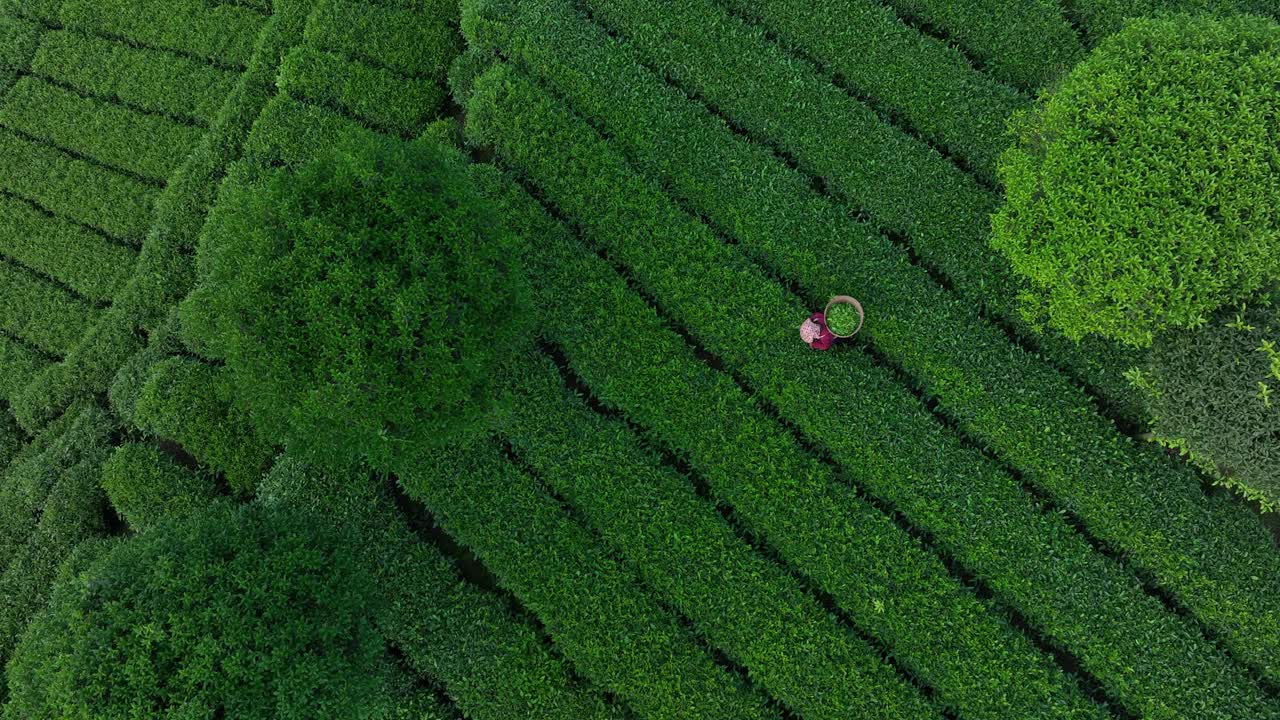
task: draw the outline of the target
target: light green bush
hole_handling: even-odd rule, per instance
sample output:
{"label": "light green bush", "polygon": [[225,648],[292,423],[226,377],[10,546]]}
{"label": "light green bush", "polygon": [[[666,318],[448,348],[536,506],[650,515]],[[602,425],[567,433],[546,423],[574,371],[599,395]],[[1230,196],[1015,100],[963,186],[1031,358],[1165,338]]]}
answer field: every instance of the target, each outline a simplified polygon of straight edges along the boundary
{"label": "light green bush", "polygon": [[1180,15],[1136,21],[1106,40],[1040,103],[1038,109],[1013,121],[1018,142],[1002,156],[999,171],[1008,199],[995,218],[991,245],[1008,256],[1016,272],[1028,281],[1024,310],[1077,339],[1093,332],[1144,347],[1160,329],[1199,326],[1217,308],[1247,297],[1280,272],[1280,171],[1276,148],[1279,140],[1280,25],[1250,15],[1224,19]]}

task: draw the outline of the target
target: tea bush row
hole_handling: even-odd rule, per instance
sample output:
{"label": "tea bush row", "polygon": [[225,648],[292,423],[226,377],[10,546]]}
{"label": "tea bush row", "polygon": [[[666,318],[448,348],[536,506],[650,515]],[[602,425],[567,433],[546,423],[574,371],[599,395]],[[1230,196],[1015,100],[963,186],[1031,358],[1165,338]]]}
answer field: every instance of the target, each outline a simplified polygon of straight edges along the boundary
{"label": "tea bush row", "polygon": [[202,129],[176,123],[164,117],[141,114],[123,107],[89,99],[33,77],[23,77],[17,82],[0,111],[0,123],[63,148],[87,156],[112,167],[126,170],[160,183],[164,182],[202,136]]}
{"label": "tea bush row", "polygon": [[[25,514],[31,529],[7,560],[0,581],[0,592],[7,602],[0,604],[0,663],[7,663],[18,639],[33,615],[45,606],[60,566],[79,543],[103,533],[104,528],[103,510],[105,499],[99,484],[101,464],[107,452],[107,436],[112,427],[102,410],[84,402],[68,411],[67,435],[52,443],[49,454],[43,454],[26,470],[39,477],[47,489],[38,503],[7,506],[4,514]],[[6,487],[13,479],[6,476]]]}
{"label": "tea bush row", "polygon": [[37,47],[41,41],[41,29],[38,24],[13,17],[0,15],[0,71],[25,71]]}
{"label": "tea bush row", "polygon": [[250,62],[260,32],[266,19],[257,12],[231,5],[212,5],[202,0],[64,0],[57,17],[66,27],[88,33],[123,38],[143,46],[186,53],[228,68],[242,68]]}
{"label": "tea bush row", "polygon": [[1005,126],[1008,116],[1030,102],[1020,91],[974,69],[958,49],[906,25],[892,10],[877,0],[826,0],[808,3],[797,0],[732,0],[726,5],[741,16],[747,16],[818,62],[858,96],[868,98],[875,108],[905,122],[925,139],[949,152],[985,181],[994,182],[996,161],[1006,145]]}
{"label": "tea bush row", "polygon": [[[728,129],[641,71],[599,33],[576,31],[569,14],[553,12],[553,3],[546,3],[511,27],[506,51],[553,81],[559,91],[604,123],[618,147],[742,242],[741,246],[779,275],[797,274],[815,302],[852,286],[873,311],[866,332],[891,359],[902,364],[966,431],[988,444],[1082,517],[1094,533],[1127,550],[1181,596],[1207,622],[1235,634],[1231,642],[1261,665],[1275,665],[1280,619],[1264,600],[1274,594],[1275,562],[1256,517],[1220,498],[1205,499],[1194,475],[1130,444],[1059,374],[1017,349],[965,307],[944,293],[881,237],[851,244],[848,238],[867,235],[767,154],[734,137]],[[1200,570],[1223,584],[1211,591],[1187,580],[1181,570],[1190,552]],[[1223,587],[1233,587],[1231,604],[1224,605],[1219,595]],[[739,172],[722,173],[726,161]]]}
{"label": "tea bush row", "polygon": [[[937,692],[940,701],[972,717],[1054,717],[1055,708],[1069,707],[1088,717],[1088,703],[1072,689],[1070,681],[1012,628],[986,610],[949,574],[941,562],[809,455],[728,376],[700,364],[688,347],[593,252],[552,221],[532,199],[488,167],[476,166],[477,179],[504,203],[504,214],[533,248],[527,260],[537,291],[545,332],[562,348],[572,369],[583,376],[606,405],[624,412],[690,464],[716,500],[733,509],[734,518],[831,597],[852,620],[892,652],[897,661]],[[548,437],[591,437],[564,429],[589,424],[544,401],[536,406],[562,420],[537,427],[520,401],[503,430],[517,449],[534,454],[543,444],[527,437],[535,431]],[[629,440],[615,429],[615,447],[625,447]],[[608,423],[591,423],[596,432],[610,432]],[[618,450],[601,456],[619,464]],[[564,450],[560,456],[598,456]],[[584,492],[576,504],[593,502]],[[644,488],[666,487],[655,480]],[[631,482],[616,490],[634,489]]]}
{"label": "tea bush row", "polygon": [[109,301],[127,281],[137,257],[136,249],[109,240],[80,226],[57,217],[50,217],[23,201],[0,195],[0,253],[66,285],[91,302]]}
{"label": "tea bush row", "polygon": [[371,66],[333,54],[299,46],[282,63],[280,87],[296,97],[343,109],[374,127],[404,135],[413,132],[439,113],[445,96],[443,86],[432,80],[407,78],[385,69]]}
{"label": "tea bush row", "polygon": [[133,408],[133,419],[141,429],[158,437],[173,440],[192,454],[202,465],[224,474],[231,489],[250,496],[262,475],[270,466],[275,453],[273,448],[256,437],[247,418],[234,409],[232,399],[235,390],[222,369],[184,358],[172,357],[156,363],[139,393]]}
{"label": "tea bush row", "polygon": [[917,24],[940,30],[950,41],[964,48],[985,71],[1002,80],[1029,90],[1034,90],[1051,83],[1061,74],[1070,69],[1084,54],[1074,29],[1063,16],[1061,6],[1052,0],[890,0],[889,4]]}
{"label": "tea bush row", "polygon": [[[207,132],[156,197],[154,218],[149,210],[141,220],[142,228],[150,227],[132,279],[94,327],[63,362],[50,366],[32,381],[14,401],[14,413],[25,428],[35,429],[50,421],[79,394],[105,392],[118,368],[145,344],[137,328],[155,329],[165,318],[170,308],[189,292],[193,277],[192,252],[221,180],[231,162],[238,157],[255,119],[277,91],[275,84],[280,59],[301,40],[305,21],[311,9],[311,0],[277,0],[275,12],[266,24],[250,62]],[[0,177],[6,177],[7,168],[0,165]]]}
{"label": "tea bush row", "polygon": [[27,199],[55,214],[98,229],[123,241],[139,244],[146,233],[157,191],[147,184],[0,129],[0,186],[11,193]]}
{"label": "tea bush row", "polygon": [[101,409],[89,406],[70,411],[23,446],[13,461],[0,474],[0,497],[4,510],[0,515],[0,573],[9,566],[38,525],[41,510],[61,474],[84,459],[93,457],[111,429]]}
{"label": "tea bush row", "polygon": [[0,373],[0,397],[11,402],[13,397],[21,390],[26,387],[27,383],[51,363],[50,358],[46,355],[4,333],[0,333],[0,367],[4,367],[4,373]]}
{"label": "tea bush row", "polygon": [[0,328],[51,355],[63,356],[71,349],[100,313],[94,306],[24,269],[0,259]]}
{"label": "tea bush row", "polygon": [[923,264],[939,272],[965,300],[992,313],[1034,341],[1048,356],[1132,417],[1141,417],[1141,402],[1122,374],[1137,361],[1102,342],[1089,343],[1082,348],[1060,337],[1040,335],[1021,323],[1015,299],[1020,287],[1004,258],[987,247],[991,213],[998,207],[998,197],[930,148],[883,121],[876,113],[835,86],[811,65],[770,44],[761,32],[730,17],[710,0],[658,6],[649,0],[626,0],[622,2],[589,2],[594,18],[626,38],[645,63],[721,113],[739,129],[777,149],[824,185],[825,191],[847,201],[887,232],[905,237]]}
{"label": "tea bush row", "polygon": [[475,720],[506,720],[522,717],[556,720],[621,720],[625,715],[617,705],[607,704],[601,694],[571,675],[569,665],[553,652],[530,620],[513,614],[501,596],[460,579],[455,568],[434,546],[413,536],[388,493],[370,475],[324,472],[301,463],[286,453],[265,477],[257,492],[261,503],[295,503],[322,514],[354,535],[365,562],[374,568],[378,585],[388,595],[388,608],[379,625],[386,639],[403,653],[405,661],[415,671],[438,679],[459,709]]}
{"label": "tea bush row", "polygon": [[1081,29],[1088,42],[1093,44],[1120,30],[1128,18],[1148,17],[1163,12],[1179,12],[1230,15],[1241,13],[1251,13],[1280,19],[1280,9],[1270,0],[1075,0],[1067,6],[1067,14]]}
{"label": "tea bush row", "polygon": [[116,100],[143,110],[191,119],[206,124],[213,121],[236,82],[236,73],[183,56],[161,51],[134,47],[118,42],[69,31],[51,31],[44,34],[31,65],[32,72],[98,97]]}
{"label": "tea bush row", "polygon": [[102,467],[102,487],[113,506],[134,531],[143,531],[167,517],[185,516],[208,506],[216,496],[217,488],[208,475],[184,466],[156,447],[147,443],[131,442],[117,447]]}
{"label": "tea bush row", "polygon": [[537,615],[560,650],[572,660],[580,675],[621,698],[639,717],[657,720],[697,717],[751,720],[780,717],[767,705],[764,696],[717,663],[692,633],[642,586],[629,568],[614,558],[530,476],[504,458],[494,442],[482,440],[464,447],[425,451],[414,449],[416,466],[400,475],[400,482],[411,496],[425,503],[445,532],[472,550],[525,607]]}
{"label": "tea bush row", "polygon": [[[651,184],[638,179],[615,151],[579,119],[505,67],[478,78],[468,105],[468,134],[472,141],[493,146],[500,158],[527,174],[559,209],[584,227],[615,261],[627,265],[639,283],[729,367],[736,369],[762,398],[770,402],[869,491],[887,501],[1055,642],[1072,650],[1084,666],[1130,709],[1157,712],[1174,707],[1206,717],[1232,717],[1244,706],[1264,717],[1280,713],[1242,671],[1193,627],[1142,592],[1135,579],[1119,565],[1097,554],[1057,513],[1045,514],[1015,479],[978,452],[961,445],[888,373],[860,352],[813,353],[796,340],[794,327],[778,318],[803,318],[809,310],[696,220],[683,213]],[[653,377],[637,378],[645,363],[617,372],[617,355],[604,390],[634,378],[642,398],[664,385]],[[1258,625],[1268,622],[1265,592],[1229,597],[1235,603],[1259,611]],[[708,302],[707,288],[715,288],[716,302]],[[628,335],[634,337],[635,323],[624,323]],[[683,378],[681,374],[665,371],[658,377]],[[663,357],[661,353],[641,352],[636,357]],[[611,348],[626,344],[613,334]],[[1260,646],[1272,636],[1258,632]]]}
{"label": "tea bush row", "polygon": [[693,623],[694,627],[733,661],[747,668],[756,684],[798,715],[808,718],[854,718],[937,717],[926,699],[881,658],[874,648],[841,626],[781,568],[763,559],[728,526],[712,504],[697,497],[688,478],[662,466],[625,425],[596,416],[578,399],[567,393],[549,359],[534,352],[513,362],[503,375],[509,379],[515,408],[503,433],[550,488],[573,505],[587,523],[636,568],[644,581]]}
{"label": "tea bush row", "polygon": [[440,15],[378,6],[351,0],[321,0],[307,26],[306,35],[307,44],[316,48],[345,54],[356,59],[412,77],[438,82],[443,81],[450,62],[459,53],[461,40],[450,20],[450,14],[440,8]]}

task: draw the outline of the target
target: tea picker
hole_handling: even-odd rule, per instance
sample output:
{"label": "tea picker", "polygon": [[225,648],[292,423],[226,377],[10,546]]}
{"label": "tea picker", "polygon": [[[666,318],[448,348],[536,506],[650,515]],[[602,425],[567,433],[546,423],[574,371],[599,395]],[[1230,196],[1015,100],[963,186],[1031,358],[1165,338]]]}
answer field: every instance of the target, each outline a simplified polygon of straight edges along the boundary
{"label": "tea picker", "polygon": [[827,350],[839,339],[851,337],[859,332],[865,320],[865,314],[859,301],[849,296],[840,295],[832,297],[822,312],[816,312],[803,322],[799,329],[802,340],[815,350]]}

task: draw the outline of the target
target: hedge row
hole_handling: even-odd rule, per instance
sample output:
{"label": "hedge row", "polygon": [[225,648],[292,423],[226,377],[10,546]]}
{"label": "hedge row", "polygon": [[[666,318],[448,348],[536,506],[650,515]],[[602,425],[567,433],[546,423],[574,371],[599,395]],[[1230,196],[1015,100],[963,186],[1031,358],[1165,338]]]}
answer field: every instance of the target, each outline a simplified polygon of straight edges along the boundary
{"label": "hedge row", "polygon": [[98,407],[88,406],[66,414],[21,449],[17,457],[0,475],[0,547],[0,573],[8,568],[38,524],[41,510],[62,473],[84,460],[96,457],[110,429],[108,420]]}
{"label": "hedge row", "polygon": [[451,13],[445,7],[429,8],[435,12],[420,12],[378,6],[351,0],[321,0],[306,29],[307,44],[321,49],[339,53],[413,77],[443,82],[450,62],[461,50],[461,40],[454,26],[449,23]]}
{"label": "hedge row", "polygon": [[27,442],[27,437],[6,407],[0,411],[0,468],[6,467]]}
{"label": "hedge row", "polygon": [[40,43],[41,29],[39,25],[16,18],[0,15],[0,70],[19,71],[26,70],[36,49]]}
{"label": "hedge row", "polygon": [[270,467],[275,455],[274,449],[256,438],[248,421],[232,409],[233,388],[221,369],[182,357],[171,357],[154,364],[146,382],[138,393],[133,409],[133,420],[141,429],[158,437],[173,440],[189,452],[204,466],[223,474],[232,489],[243,495],[251,495],[263,475]]}
{"label": "hedge row", "polygon": [[203,0],[64,0],[58,17],[66,27],[84,32],[124,38],[139,45],[189,54],[229,67],[238,68],[247,65],[255,49],[255,43],[266,19],[260,14],[247,9],[230,5],[213,6]]}
{"label": "hedge row", "polygon": [[[638,281],[706,345],[873,494],[885,499],[1052,639],[1072,651],[1118,701],[1134,711],[1158,716],[1173,711],[1196,717],[1235,717],[1245,707],[1257,717],[1280,717],[1280,709],[1193,626],[1168,612],[1117,564],[1097,554],[1057,513],[1046,514],[1000,466],[961,444],[893,376],[860,352],[814,353],[796,340],[795,325],[810,310],[650,184],[637,177],[614,150],[580,120],[504,66],[478,78],[468,108],[468,135],[474,142],[492,144],[499,156],[527,173],[559,208],[582,225],[616,261],[630,266]],[[608,379],[583,373],[602,395],[610,395],[624,382],[635,381],[634,393],[618,392],[616,403],[632,396],[663,397],[691,384],[687,372],[668,371],[653,361],[667,355],[655,350],[618,352],[637,331],[634,319],[622,324],[611,318],[592,331],[626,327],[628,333],[611,335]],[[670,423],[671,416],[654,411],[644,424]],[[576,318],[574,336],[592,337]],[[713,408],[724,400],[712,395],[703,401]],[[741,454],[750,444],[741,441],[732,447]]]}
{"label": "hedge row", "polygon": [[995,182],[995,163],[1007,145],[1005,123],[1015,111],[1029,105],[1028,97],[974,69],[958,49],[904,24],[896,14],[878,0],[824,0],[815,3],[798,0],[729,0],[726,5],[744,17],[749,17],[816,60],[858,95],[869,99],[874,106],[904,120],[923,138],[947,150],[985,180]]}
{"label": "hedge row", "polygon": [[[640,68],[600,31],[594,32],[570,10],[555,12],[555,2],[521,3],[529,11],[509,26],[507,52],[549,78],[561,95],[604,124],[619,150],[741,242],[745,250],[776,274],[797,278],[815,306],[849,287],[874,310],[865,333],[889,359],[903,366],[965,431],[993,449],[1084,519],[1094,534],[1124,550],[1187,603],[1200,618],[1226,635],[1237,653],[1280,678],[1280,612],[1272,600],[1280,595],[1280,564],[1256,516],[1223,497],[1205,498],[1193,473],[1124,438],[1065,377],[1010,344],[999,331],[983,323],[974,310],[945,293],[888,241],[861,228],[810,188],[804,178],[736,136],[720,122]],[[492,37],[500,20],[490,19]]]}
{"label": "hedge row", "polygon": [[111,503],[133,530],[141,532],[166,517],[188,514],[207,506],[217,494],[216,485],[208,475],[181,465],[174,458],[150,444],[138,443],[127,443],[116,448],[102,467],[102,487]]}
{"label": "hedge row", "polygon": [[138,327],[153,329],[163,321],[170,308],[189,292],[194,277],[192,257],[199,233],[227,167],[240,154],[243,143],[262,108],[277,91],[275,84],[280,59],[300,40],[312,0],[277,0],[273,16],[268,20],[247,68],[208,131],[156,199],[155,215],[132,278],[102,319],[63,362],[50,367],[34,380],[14,401],[15,415],[26,429],[38,428],[67,406],[77,394],[105,392],[117,369],[145,344]]}
{"label": "hedge row", "polygon": [[1033,91],[1048,84],[1079,62],[1084,53],[1075,31],[1063,15],[1060,4],[1053,0],[889,0],[889,4],[917,23],[939,29],[948,40],[964,48],[987,72],[1004,81]]}
{"label": "hedge row", "polygon": [[1280,8],[1271,0],[1073,0],[1064,6],[1067,13],[1081,28],[1089,43],[1094,44],[1122,29],[1127,18],[1148,17],[1163,12],[1209,13],[1226,15],[1240,13],[1251,13],[1280,19]]}
{"label": "hedge row", "polygon": [[565,662],[554,655],[532,624],[511,614],[499,596],[459,579],[456,571],[435,547],[415,539],[385,489],[369,476],[346,477],[314,470],[285,453],[260,485],[260,502],[287,502],[301,505],[335,521],[361,540],[357,544],[375,569],[379,586],[388,591],[388,611],[379,625],[389,642],[398,648],[415,671],[442,681],[448,695],[468,717],[478,720],[506,720],[523,717],[571,720],[602,720],[625,717],[618,706],[608,705],[601,695],[573,679]]}
{"label": "hedge row", "polygon": [[116,100],[144,110],[190,119],[206,124],[212,121],[236,82],[236,74],[183,56],[161,51],[132,47],[117,42],[66,31],[53,31],[45,34],[31,64],[33,72],[95,96]]}
{"label": "hedge row", "polygon": [[0,399],[11,400],[21,390],[39,373],[51,364],[50,358],[31,347],[20,342],[0,331]]}
{"label": "hedge row", "polygon": [[720,665],[686,628],[643,587],[627,568],[608,554],[587,529],[567,514],[555,499],[540,489],[534,479],[503,458],[494,443],[483,437],[468,447],[429,451],[414,448],[416,469],[399,477],[406,491],[429,507],[444,530],[473,551],[510,591],[540,618],[550,636],[583,676],[616,694],[643,718],[691,718],[778,718],[760,693]]}
{"label": "hedge row", "polygon": [[[52,479],[48,491],[35,514],[25,513],[28,520],[38,517],[30,532],[8,562],[0,579],[0,596],[7,599],[0,607],[0,663],[7,662],[17,641],[33,614],[43,606],[62,563],[79,543],[104,531],[104,497],[99,484],[101,464],[107,448],[106,436],[110,429],[109,421],[101,409],[87,404],[68,411],[77,417],[72,429],[85,425],[90,427],[75,443],[75,460],[64,464],[49,463],[33,470]],[[23,512],[18,507],[5,506],[5,514]]]}
{"label": "hedge row", "polygon": [[27,19],[47,23],[59,23],[58,12],[64,0],[0,0],[0,15]]}
{"label": "hedge row", "polygon": [[0,194],[0,253],[63,283],[91,301],[108,301],[127,281],[137,257],[137,250],[108,240],[80,226],[57,217],[49,217],[26,202]]}
{"label": "hedge row", "polygon": [[[726,376],[699,365],[690,351],[592,252],[551,221],[531,199],[479,165],[475,175],[488,193],[500,199],[507,221],[538,248],[526,259],[539,296],[545,330],[564,348],[571,365],[601,391],[603,400],[650,427],[705,479],[713,495],[732,508],[737,519],[776,549],[783,558],[834,598],[856,623],[892,651],[897,661],[937,692],[939,700],[966,718],[1091,717],[1091,708],[1068,679],[1018,633],[992,615],[947,574],[946,568],[885,516],[859,498],[787,436],[785,429],[768,417]],[[525,407],[536,400],[520,394],[507,435],[519,450],[533,443],[520,433],[585,438],[602,433],[614,438],[610,451],[575,452],[562,462],[571,464],[599,457],[624,469],[619,454],[633,439],[600,421],[587,433],[585,420],[543,401],[536,416]],[[614,484],[595,482],[604,471],[579,475],[593,480],[592,493],[654,491],[672,484],[670,479]],[[679,505],[678,501],[668,489],[661,505]],[[580,507],[593,498],[572,494]],[[534,417],[555,417],[539,428]],[[640,498],[618,507],[645,505]],[[625,340],[614,329],[626,328]]]}
{"label": "hedge row", "polygon": [[756,554],[749,544],[737,538],[713,505],[698,498],[687,478],[663,466],[624,424],[594,415],[579,398],[567,393],[549,359],[533,352],[510,365],[503,374],[516,408],[502,432],[548,485],[577,508],[584,520],[638,570],[643,580],[691,622],[701,635],[750,672],[755,683],[804,718],[913,718],[934,715],[928,701],[881,659],[874,648],[845,629],[780,568]]}
{"label": "hedge row", "polygon": [[325,108],[300,102],[286,95],[280,95],[266,106],[245,145],[244,162],[263,166],[282,165],[295,166],[310,160],[316,152],[347,132],[370,132],[358,123]]}
{"label": "hedge row", "polygon": [[729,16],[711,0],[694,0],[676,5],[648,0],[622,0],[614,2],[590,2],[595,17],[631,41],[632,47],[663,74],[691,89],[753,136],[771,141],[797,160],[803,171],[822,180],[832,193],[866,212],[879,227],[906,237],[923,262],[943,274],[962,297],[1020,329],[1050,357],[1119,407],[1128,418],[1143,418],[1141,400],[1122,374],[1137,363],[1136,352],[1095,340],[1080,346],[1059,336],[1033,333],[1020,318],[1016,297],[1021,288],[1004,256],[987,248],[991,215],[999,206],[999,197],[920,142],[887,124],[871,110],[836,87],[813,67],[770,44],[760,31]]}
{"label": "hedge row", "polygon": [[157,193],[155,189],[137,180],[111,171],[0,129],[0,188],[25,198],[56,214],[95,228],[124,241],[139,244],[145,234]]}
{"label": "hedge row", "polygon": [[69,352],[100,313],[96,308],[77,297],[24,269],[0,259],[0,328],[46,353],[61,356]]}
{"label": "hedge row", "polygon": [[84,97],[33,77],[19,78],[0,109],[0,123],[116,168],[120,168],[163,183],[204,133],[200,128],[176,123],[164,117],[139,113],[123,107]]}
{"label": "hedge row", "polygon": [[439,113],[445,96],[443,87],[434,81],[404,77],[382,68],[377,68],[330,53],[299,46],[283,61],[279,83],[281,89],[297,97],[340,108],[378,128],[401,134],[410,134]]}

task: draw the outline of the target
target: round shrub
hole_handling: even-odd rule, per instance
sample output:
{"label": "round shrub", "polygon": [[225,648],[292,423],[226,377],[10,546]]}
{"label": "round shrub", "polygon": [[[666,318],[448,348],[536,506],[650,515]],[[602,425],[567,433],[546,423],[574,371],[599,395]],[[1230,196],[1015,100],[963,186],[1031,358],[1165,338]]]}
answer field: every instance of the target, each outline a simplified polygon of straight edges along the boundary
{"label": "round shrub", "polygon": [[1271,298],[1220,311],[1206,327],[1196,331],[1167,332],[1158,337],[1144,372],[1138,376],[1139,386],[1146,389],[1155,437],[1163,444],[1184,451],[1192,461],[1217,478],[1270,507],[1280,507],[1280,292]]}
{"label": "round shrub", "polygon": [[370,621],[369,599],[377,597],[370,575],[327,525],[288,507],[249,505],[237,509],[222,501],[193,516],[164,522],[118,546],[80,572],[58,584],[48,607],[30,624],[8,666],[10,695],[6,719],[116,720],[200,718],[275,719],[368,718],[381,706],[387,660],[384,643]]}
{"label": "round shrub", "polygon": [[1280,273],[1280,92],[1280,25],[1252,16],[1222,18],[1175,15],[1134,21],[1104,42],[1033,109],[1012,121],[1017,141],[1001,158],[998,171],[1008,197],[994,220],[992,246],[1005,254],[1029,286],[1023,297],[1027,314],[1077,339],[1092,332],[1145,347],[1159,330],[1200,325],[1216,308],[1245,299]]}
{"label": "round shrub", "polygon": [[298,171],[263,171],[258,177],[228,181],[199,247],[200,286],[182,307],[187,332],[199,332],[237,379],[237,399],[265,439],[280,440],[308,461],[339,467],[361,460],[383,470],[407,447],[442,444],[484,426],[493,409],[492,377],[502,353],[526,329],[527,281],[522,275],[515,242],[489,203],[472,186],[461,153],[435,144],[353,135]]}

